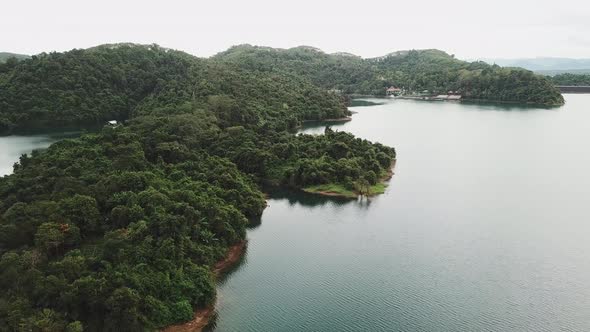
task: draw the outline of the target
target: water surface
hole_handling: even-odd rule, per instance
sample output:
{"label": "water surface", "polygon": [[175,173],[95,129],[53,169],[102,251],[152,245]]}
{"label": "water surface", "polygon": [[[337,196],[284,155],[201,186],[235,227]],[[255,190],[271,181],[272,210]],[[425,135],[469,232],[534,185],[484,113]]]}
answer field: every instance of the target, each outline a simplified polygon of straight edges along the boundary
{"label": "water surface", "polygon": [[[590,190],[590,95],[566,95],[566,106],[555,109],[541,109],[486,105],[400,100],[374,100],[385,104],[368,107],[354,107],[353,121],[332,126],[362,137],[397,147],[398,157],[395,174],[386,193],[370,200],[346,201],[291,193],[274,195],[263,215],[261,225],[248,232],[249,246],[243,263],[219,285],[217,331],[590,331]],[[317,126],[303,130],[308,133],[322,133],[325,127]]]}
{"label": "water surface", "polygon": [[52,135],[31,135],[27,136],[0,136],[0,176],[11,174],[13,171],[13,164],[18,161],[22,154],[29,154],[34,150],[47,148],[52,143],[59,139],[59,135],[56,136]]}

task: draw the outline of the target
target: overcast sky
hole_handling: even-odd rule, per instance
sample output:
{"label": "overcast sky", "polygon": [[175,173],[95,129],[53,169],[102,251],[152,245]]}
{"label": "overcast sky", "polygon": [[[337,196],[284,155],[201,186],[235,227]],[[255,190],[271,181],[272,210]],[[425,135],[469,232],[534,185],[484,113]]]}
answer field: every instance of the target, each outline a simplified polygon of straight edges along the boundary
{"label": "overcast sky", "polygon": [[491,0],[487,1],[441,0],[362,0],[323,1],[319,0],[250,0],[234,1],[184,0],[139,1],[109,0],[92,1],[78,0],[7,0],[0,3],[0,51],[33,54],[45,51],[60,51],[116,42],[157,43],[161,46],[183,50],[199,56],[210,56],[232,45],[246,43],[284,48],[301,45],[315,46],[327,52],[345,51],[366,57],[380,56],[395,50],[409,49],[438,48],[462,58],[500,58],[545,56],[590,58],[590,0]]}

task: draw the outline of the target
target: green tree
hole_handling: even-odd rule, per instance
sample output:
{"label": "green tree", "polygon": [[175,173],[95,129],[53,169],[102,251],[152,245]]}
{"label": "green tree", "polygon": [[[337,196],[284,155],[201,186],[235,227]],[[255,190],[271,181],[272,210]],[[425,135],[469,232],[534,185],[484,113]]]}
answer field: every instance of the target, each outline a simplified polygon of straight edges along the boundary
{"label": "green tree", "polygon": [[66,224],[59,224],[51,222],[47,222],[40,225],[35,235],[35,244],[49,254],[55,254],[59,252],[65,241]]}
{"label": "green tree", "polygon": [[92,233],[98,231],[101,226],[101,217],[98,209],[96,200],[92,197],[78,194],[72,197],[62,200],[59,204],[60,211],[62,216],[76,225],[87,233]]}

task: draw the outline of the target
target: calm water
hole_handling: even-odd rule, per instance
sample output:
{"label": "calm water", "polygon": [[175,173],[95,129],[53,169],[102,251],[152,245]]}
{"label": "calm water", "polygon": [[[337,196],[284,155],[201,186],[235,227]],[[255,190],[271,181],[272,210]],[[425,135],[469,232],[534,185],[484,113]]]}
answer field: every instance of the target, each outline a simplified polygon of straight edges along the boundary
{"label": "calm water", "polygon": [[[262,224],[248,233],[249,247],[243,263],[219,285],[217,331],[590,331],[590,95],[566,95],[567,105],[557,109],[511,108],[436,102],[388,101],[383,105],[355,108],[354,120],[334,128],[397,147],[398,156],[396,172],[385,195],[367,201],[343,201],[291,194],[275,196],[263,216]],[[304,130],[310,133],[323,132],[323,126]]]}
{"label": "calm water", "polygon": [[22,154],[29,153],[33,150],[47,148],[52,143],[58,140],[59,137],[47,135],[32,135],[30,136],[10,136],[0,137],[0,176],[4,176],[13,172],[13,164],[19,160],[19,158]]}
{"label": "calm water", "polygon": [[92,130],[74,131],[53,131],[44,134],[24,135],[0,136],[0,177],[6,175],[13,173],[13,164],[18,161],[22,154],[29,154],[34,150],[45,149],[53,143],[66,138],[72,138],[80,136],[82,133],[95,131],[97,129],[90,129]]}

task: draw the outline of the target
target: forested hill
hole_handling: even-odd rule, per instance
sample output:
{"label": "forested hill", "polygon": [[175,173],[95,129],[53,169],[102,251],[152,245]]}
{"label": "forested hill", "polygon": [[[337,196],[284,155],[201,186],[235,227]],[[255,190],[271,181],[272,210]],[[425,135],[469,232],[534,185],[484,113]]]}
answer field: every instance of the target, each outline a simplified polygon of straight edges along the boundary
{"label": "forested hill", "polygon": [[220,121],[227,121],[230,116],[240,117],[242,125],[261,125],[264,121],[275,127],[295,127],[302,120],[340,117],[346,115],[347,111],[340,97],[311,84],[307,78],[287,73],[276,73],[266,74],[210,59],[200,59],[182,52],[162,48],[156,45],[140,45],[118,44],[60,53],[41,54],[24,61],[0,64],[0,133],[7,133],[12,131],[81,126],[99,124],[115,119],[129,119],[134,112],[157,109],[164,112],[166,107],[189,101],[197,108],[215,109],[228,114],[220,115]]}
{"label": "forested hill", "polygon": [[152,331],[168,325],[193,319],[193,309],[213,305],[215,298],[215,278],[211,268],[227,254],[229,248],[245,240],[246,226],[255,224],[266,205],[262,185],[276,185],[300,188],[325,184],[364,194],[384,177],[395,158],[395,149],[327,128],[324,135],[295,135],[291,130],[303,120],[347,115],[341,96],[323,90],[305,78],[291,73],[255,71],[213,59],[205,60],[155,46],[109,45],[91,49],[42,55],[1,67],[0,108],[5,129],[94,123],[113,118],[129,118],[123,125],[105,126],[101,132],[59,142],[20,158],[12,175],[0,178],[0,331]]}
{"label": "forested hill", "polygon": [[400,51],[379,58],[367,59],[344,53],[328,54],[311,47],[299,47],[288,49],[277,49],[247,45],[240,45],[218,54],[215,58],[230,62],[252,70],[282,72],[289,72],[308,77],[316,84],[326,89],[340,90],[345,94],[384,95],[387,87],[392,86],[403,87],[410,91],[419,92],[426,90],[434,94],[446,94],[448,90],[458,91],[467,99],[529,103],[549,105],[563,105],[563,98],[547,79],[530,71],[518,68],[505,68],[480,62],[471,63],[458,60],[444,52],[437,50],[422,50]]}

